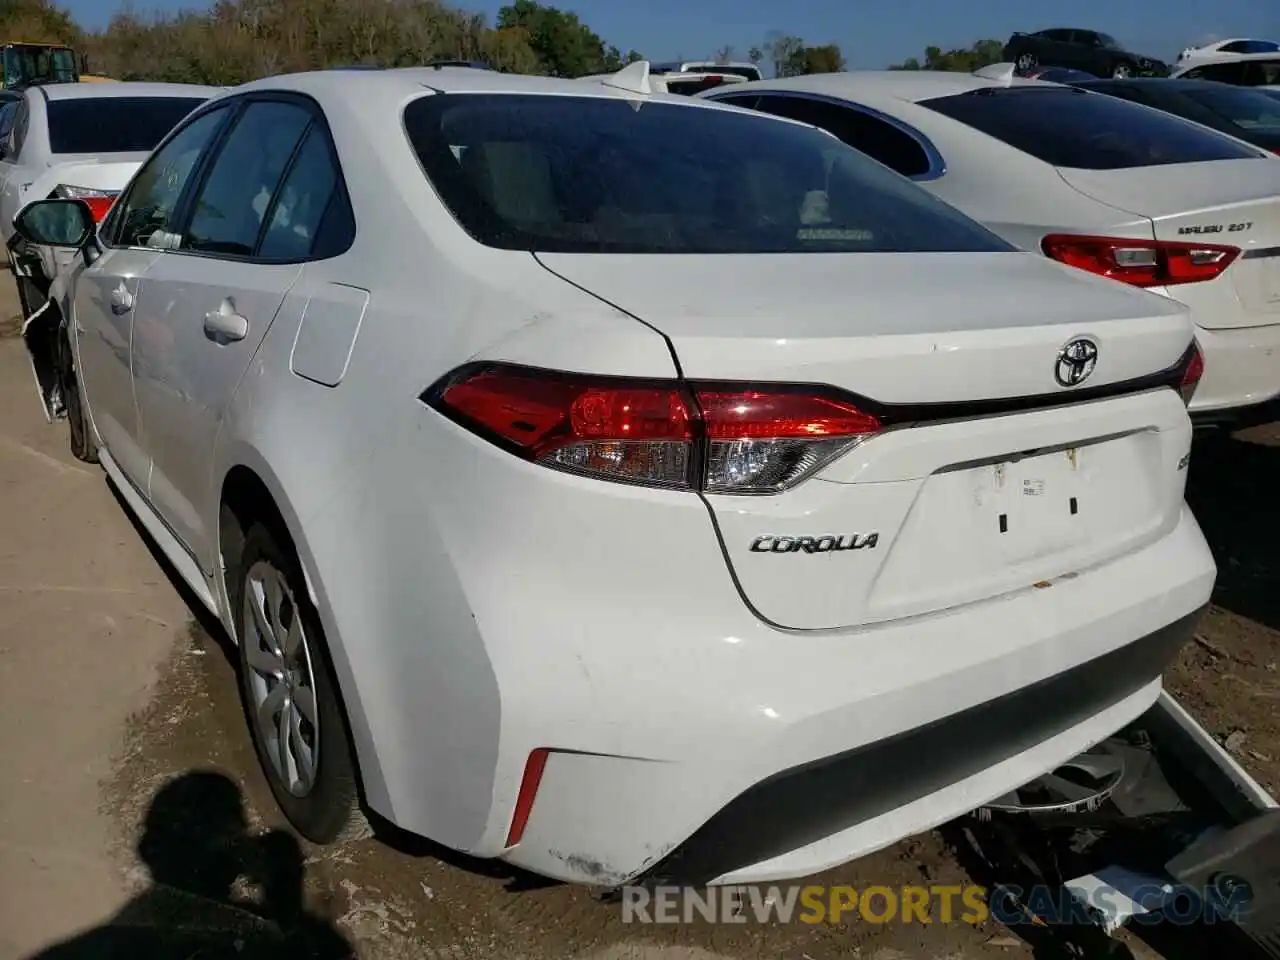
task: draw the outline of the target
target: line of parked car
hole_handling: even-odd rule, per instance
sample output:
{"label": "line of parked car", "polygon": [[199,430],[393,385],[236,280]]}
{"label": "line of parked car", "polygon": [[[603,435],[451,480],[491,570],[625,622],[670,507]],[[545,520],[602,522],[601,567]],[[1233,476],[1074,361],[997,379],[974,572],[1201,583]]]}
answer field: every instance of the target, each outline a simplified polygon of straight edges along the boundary
{"label": "line of parked car", "polygon": [[69,419],[73,453],[102,467],[179,573],[237,643],[248,725],[275,798],[297,830],[320,844],[363,834],[368,811],[447,846],[565,880],[611,886],[649,876],[743,883],[813,874],[959,816],[1056,768],[1140,716],[1158,697],[1161,673],[1208,604],[1217,568],[1183,496],[1195,420],[1240,422],[1280,392],[1280,157],[1240,137],[1118,95],[1018,78],[1011,63],[973,75],[884,71],[731,82],[682,97],[640,62],[606,77],[564,81],[456,67],[314,72],[188,95],[204,101],[161,138],[105,211],[83,195],[27,191],[12,226],[17,265],[60,251],[25,330],[48,417]]}

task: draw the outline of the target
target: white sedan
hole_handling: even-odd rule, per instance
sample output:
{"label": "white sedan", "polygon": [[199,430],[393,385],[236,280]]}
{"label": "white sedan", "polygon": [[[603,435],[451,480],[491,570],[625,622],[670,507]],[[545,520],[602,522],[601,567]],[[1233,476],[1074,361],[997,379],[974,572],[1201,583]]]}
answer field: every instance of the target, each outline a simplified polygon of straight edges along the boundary
{"label": "white sedan", "polygon": [[83,256],[49,308],[70,316],[66,389],[76,454],[98,460],[183,578],[239,644],[243,692],[258,753],[278,803],[301,834],[321,844],[361,834],[363,807],[447,846],[565,880],[608,886],[657,875],[730,882],[801,876],[853,859],[967,812],[1060,765],[1140,716],[1159,696],[1162,668],[1190,636],[1215,580],[1215,564],[1183,497],[1192,433],[1185,405],[1202,370],[1185,306],[1019,251],[961,213],[819,130],[650,88],[643,64],[598,84],[454,68],[322,72],[260,80],[215,99],[182,123],[143,166],[99,229],[79,200],[37,200],[18,217],[24,236]]}
{"label": "white sedan", "polygon": [[[114,82],[99,84],[65,83],[28,86],[16,103],[5,104],[0,112],[0,238],[7,246],[24,316],[34,314],[47,296],[50,282],[69,258],[45,248],[27,245],[13,233],[13,218],[29,200],[53,197],[82,198],[98,221],[105,216],[115,198],[156,145],[176,123],[220,89],[196,85]],[[45,319],[27,331],[29,343],[47,342],[52,333]],[[56,387],[47,392],[46,416],[53,417],[61,412],[62,399]],[[52,367],[36,364],[36,377],[46,384],[56,384]]]}
{"label": "white sedan", "polygon": [[[1156,109],[1076,88],[1011,77],[1011,65],[977,74],[895,71],[828,74],[746,84],[701,96],[817,125],[920,184],[1015,244],[1088,271],[1165,294],[1191,307],[1207,371],[1190,409],[1196,421],[1208,424],[1274,416],[1268,402],[1280,394],[1280,163],[1273,154]],[[1051,304],[1026,302],[1028,316],[1040,316]]]}
{"label": "white sedan", "polygon": [[1170,73],[1171,78],[1202,79],[1242,86],[1265,86],[1280,83],[1280,50],[1240,54],[1208,54],[1179,62]]}
{"label": "white sedan", "polygon": [[0,240],[8,241],[13,234],[13,218],[26,202],[51,196],[83,197],[99,217],[105,214],[114,198],[150,152],[179,120],[221,89],[187,84],[117,82],[102,84],[52,84],[31,86],[24,91],[7,136],[0,145]]}

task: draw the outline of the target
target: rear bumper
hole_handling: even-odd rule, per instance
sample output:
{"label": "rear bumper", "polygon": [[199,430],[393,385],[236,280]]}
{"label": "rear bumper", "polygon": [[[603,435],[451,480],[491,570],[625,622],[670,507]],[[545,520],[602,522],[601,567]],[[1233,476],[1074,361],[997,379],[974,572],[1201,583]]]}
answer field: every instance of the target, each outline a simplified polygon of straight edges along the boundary
{"label": "rear bumper", "polygon": [[[653,655],[646,668],[633,662],[627,682],[605,698],[597,687],[590,721],[553,729],[531,713],[503,716],[509,742],[528,744],[499,761],[523,766],[529,747],[552,747],[522,842],[500,854],[508,861],[548,876],[610,887],[650,873],[717,883],[762,882],[810,875],[860,857],[960,816],[1063,763],[1140,716],[1158,697],[1162,669],[1190,632],[1213,587],[1215,565],[1193,516],[1186,509],[1171,534],[1119,560],[1034,589],[939,615],[915,618],[868,630],[784,636],[743,621],[724,623],[717,674],[693,676],[710,658],[663,656],[670,643],[696,652],[698,644],[678,617],[666,617],[663,631],[634,641]],[[593,752],[587,745],[600,730],[628,731],[629,752]],[[678,725],[683,743],[672,750],[671,724]],[[648,690],[641,713],[631,691]],[[493,811],[505,825],[510,813]]]}
{"label": "rear bumper", "polygon": [[1205,358],[1205,373],[1189,406],[1194,424],[1201,425],[1233,419],[1228,413],[1238,409],[1255,408],[1280,396],[1280,324],[1268,326],[1231,329],[1208,329],[1197,325],[1196,336]]}
{"label": "rear bumper", "polygon": [[1039,763],[1053,754],[1073,750],[1152,701],[1155,679],[1193,633],[1202,611],[1197,611],[1122,648],[1040,682],[924,726],[822,761],[784,772],[754,786],[736,798],[653,870],[655,875],[705,883],[720,877],[744,881],[835,852],[878,821],[889,822],[895,813],[930,795],[938,802],[957,784],[1000,780],[1002,765],[1015,765],[1016,757]]}

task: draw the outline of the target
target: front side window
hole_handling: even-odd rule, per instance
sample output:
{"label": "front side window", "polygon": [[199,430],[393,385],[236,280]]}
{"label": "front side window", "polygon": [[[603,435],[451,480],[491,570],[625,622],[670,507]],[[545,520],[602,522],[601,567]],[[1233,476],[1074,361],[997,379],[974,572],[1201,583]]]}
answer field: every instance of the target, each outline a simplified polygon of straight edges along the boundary
{"label": "front side window", "polygon": [[1197,127],[1174,115],[1147,109],[1119,98],[1062,87],[1018,87],[954,95],[923,101],[922,105],[1056,167],[1102,170],[1259,157],[1259,153],[1222,135]]}
{"label": "front side window", "polygon": [[1115,38],[1105,34],[1096,34],[1097,41],[1097,45],[1105,49],[1122,52],[1123,48]]}
{"label": "front side window", "polygon": [[293,103],[262,101],[249,104],[226,139],[194,201],[190,222],[180,243],[181,249],[238,256],[252,256],[267,211],[283,173],[311,119],[310,111]]}
{"label": "front side window", "polygon": [[959,251],[1001,251],[1013,248],[974,221],[917,186],[823,132],[761,116],[692,105],[652,102],[636,107],[621,98],[522,95],[449,94],[425,96],[408,104],[404,116],[407,135],[430,181],[453,216],[477,241],[493,247],[549,252],[689,254]]}
{"label": "front side window", "polygon": [[184,118],[205,101],[197,98],[153,97],[80,97],[71,99],[55,99],[48,104],[47,111],[51,152],[55,154],[149,153]]}
{"label": "front side window", "polygon": [[113,222],[118,224],[117,243],[124,246],[170,246],[169,237],[175,229],[174,216],[180,198],[200,155],[218,133],[228,113],[228,107],[219,107],[199,116],[174,136],[147,161],[137,175],[123,203],[118,206],[118,218],[113,212]]}

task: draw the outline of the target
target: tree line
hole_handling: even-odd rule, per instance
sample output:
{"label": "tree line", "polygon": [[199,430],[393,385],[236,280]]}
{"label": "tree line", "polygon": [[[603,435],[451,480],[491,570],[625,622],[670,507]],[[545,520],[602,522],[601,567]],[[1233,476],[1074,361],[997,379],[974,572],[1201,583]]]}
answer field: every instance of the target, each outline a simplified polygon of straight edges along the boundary
{"label": "tree line", "polygon": [[[516,0],[500,8],[492,24],[484,15],[463,11],[442,0],[216,0],[206,11],[143,15],[126,6],[101,30],[85,30],[51,0],[0,0],[0,39],[67,43],[88,56],[90,72],[122,79],[230,85],[269,75],[339,66],[407,66],[440,59],[479,61],[499,71],[569,77],[611,72],[642,58],[642,53],[607,42],[572,12],[531,0]],[[741,54],[732,47],[680,57],[724,63],[745,58],[778,77],[845,70],[847,62],[838,44],[809,44],[800,37],[778,31]],[[912,57],[892,69],[970,70],[1000,60],[1001,42],[988,39],[967,50],[926,49],[923,63]]]}

